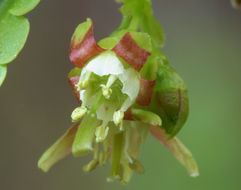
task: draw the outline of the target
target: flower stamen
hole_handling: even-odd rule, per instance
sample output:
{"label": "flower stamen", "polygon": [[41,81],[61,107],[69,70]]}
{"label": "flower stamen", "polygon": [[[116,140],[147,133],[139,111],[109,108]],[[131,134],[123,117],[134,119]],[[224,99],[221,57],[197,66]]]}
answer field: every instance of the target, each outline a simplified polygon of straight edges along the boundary
{"label": "flower stamen", "polygon": [[75,108],[71,115],[72,121],[72,122],[76,122],[80,120],[87,112],[87,108],[83,106]]}
{"label": "flower stamen", "polygon": [[107,136],[108,135],[109,127],[104,125],[100,125],[102,126],[97,127],[95,132],[96,140],[97,143],[103,142]]}

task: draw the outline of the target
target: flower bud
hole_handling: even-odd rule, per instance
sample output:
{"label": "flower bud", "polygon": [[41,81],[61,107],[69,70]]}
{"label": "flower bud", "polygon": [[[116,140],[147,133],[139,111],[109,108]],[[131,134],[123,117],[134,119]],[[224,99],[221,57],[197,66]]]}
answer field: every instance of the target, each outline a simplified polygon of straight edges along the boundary
{"label": "flower bud", "polygon": [[158,114],[162,120],[162,126],[170,136],[168,137],[171,138],[177,134],[184,124],[187,118],[189,109],[188,104],[188,98],[187,89],[185,84],[181,77],[170,67],[165,65],[160,68],[157,74],[157,78],[155,88],[154,87],[155,96],[151,106]]}

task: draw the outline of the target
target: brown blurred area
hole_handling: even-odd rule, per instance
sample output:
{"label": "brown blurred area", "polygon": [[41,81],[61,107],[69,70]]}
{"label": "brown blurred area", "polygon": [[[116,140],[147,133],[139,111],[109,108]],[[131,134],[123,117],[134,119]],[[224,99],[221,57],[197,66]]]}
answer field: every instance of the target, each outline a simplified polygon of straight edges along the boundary
{"label": "brown blurred area", "polygon": [[73,66],[70,62],[68,56],[68,50],[71,36],[76,26],[88,17],[93,18],[95,35],[98,40],[108,35],[118,26],[121,20],[121,15],[118,10],[119,5],[112,0],[72,0],[68,1],[58,0],[42,0],[38,6],[27,15],[31,24],[30,33],[26,45],[15,61],[9,64],[7,77],[0,90],[0,189],[7,190],[17,189],[22,190],[32,189],[36,190],[119,189],[179,189],[227,189],[238,190],[241,186],[240,180],[241,175],[240,161],[241,157],[240,146],[240,125],[241,65],[241,11],[233,10],[228,0],[202,0],[197,1],[189,0],[153,0],[155,15],[162,25],[166,36],[166,44],[163,50],[166,54],[170,62],[183,77],[187,83],[190,92],[191,112],[188,123],[179,136],[192,151],[199,163],[201,175],[198,179],[190,179],[184,170],[160,144],[149,138],[143,150],[142,159],[147,172],[141,176],[136,174],[129,185],[124,187],[115,183],[111,184],[105,183],[109,167],[101,168],[90,174],[82,173],[82,166],[87,162],[89,157],[78,158],[68,157],[52,168],[48,173],[44,173],[37,168],[37,162],[43,151],[57,139],[71,124],[70,115],[72,111],[78,104],[67,82],[67,74]]}

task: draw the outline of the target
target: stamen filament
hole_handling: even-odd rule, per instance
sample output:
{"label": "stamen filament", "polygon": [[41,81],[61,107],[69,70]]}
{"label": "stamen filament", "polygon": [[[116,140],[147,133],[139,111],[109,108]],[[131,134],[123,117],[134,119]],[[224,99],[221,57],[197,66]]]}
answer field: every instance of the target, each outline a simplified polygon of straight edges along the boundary
{"label": "stamen filament", "polygon": [[121,160],[123,144],[124,137],[123,136],[123,132],[119,133],[114,136],[114,138],[112,153],[112,165],[111,170],[110,179],[113,179],[120,178],[121,170],[120,160]]}
{"label": "stamen filament", "polygon": [[108,79],[106,86],[107,87],[109,88],[116,80],[117,78],[118,77],[114,75],[110,75],[110,77]]}

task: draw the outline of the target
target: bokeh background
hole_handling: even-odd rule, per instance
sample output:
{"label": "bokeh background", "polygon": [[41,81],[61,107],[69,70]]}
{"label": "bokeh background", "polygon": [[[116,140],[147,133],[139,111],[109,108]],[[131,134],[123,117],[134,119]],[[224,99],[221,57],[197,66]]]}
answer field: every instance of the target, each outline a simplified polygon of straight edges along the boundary
{"label": "bokeh background", "polygon": [[155,15],[165,30],[166,44],[163,49],[173,67],[179,72],[186,82],[189,88],[190,104],[190,115],[187,123],[178,136],[190,149],[198,162],[200,170],[200,177],[194,179],[189,177],[184,168],[178,164],[165,147],[153,138],[149,136],[142,150],[141,159],[147,171],[142,175],[135,174],[130,183],[125,186],[116,183],[106,183],[106,177],[109,171],[109,167],[99,168],[94,172],[90,174],[83,173],[81,168],[88,161],[89,157],[77,158],[70,156],[57,164],[46,174],[37,168],[37,162],[43,151],[57,139],[71,125],[70,116],[73,109],[78,105],[67,82],[67,74],[72,67],[68,57],[68,51],[70,38],[77,24],[89,17],[93,18],[95,29],[95,35],[98,40],[106,36],[120,24],[121,16],[118,10],[119,5],[112,0],[42,0],[36,9],[27,15],[31,24],[31,31],[26,45],[16,60],[8,65],[8,75],[0,91],[0,189],[7,190],[17,189],[22,190],[32,189],[37,190],[75,190],[84,189],[93,190],[97,189],[110,190],[126,189],[153,190],[192,190],[241,190],[241,184],[241,63],[241,12],[232,8],[228,0],[153,0]]}

